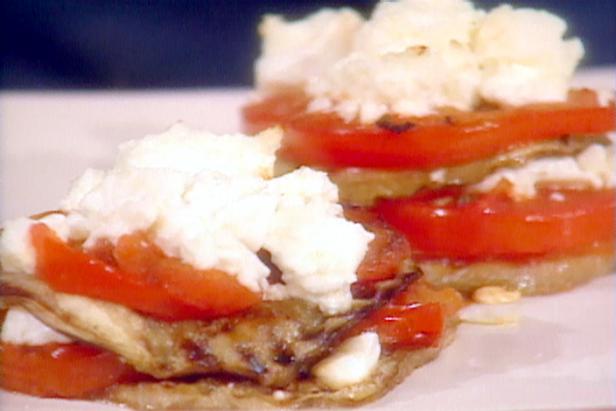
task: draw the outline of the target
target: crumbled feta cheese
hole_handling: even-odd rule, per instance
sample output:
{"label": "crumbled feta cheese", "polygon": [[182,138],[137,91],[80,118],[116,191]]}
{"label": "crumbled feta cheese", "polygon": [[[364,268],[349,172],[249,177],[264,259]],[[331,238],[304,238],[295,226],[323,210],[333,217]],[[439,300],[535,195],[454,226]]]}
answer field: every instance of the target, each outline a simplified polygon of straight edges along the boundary
{"label": "crumbled feta cheese", "polygon": [[170,128],[167,132],[161,135],[148,136],[139,140],[130,141],[121,145],[115,168],[124,169],[146,169],[150,168],[176,171],[192,174],[208,171],[216,172],[229,176],[237,176],[248,175],[267,179],[273,177],[273,165],[276,159],[275,152],[279,148],[282,135],[281,130],[274,128],[267,130],[252,138],[239,134],[220,136],[205,132],[198,132],[178,123]]}
{"label": "crumbled feta cheese", "polygon": [[613,187],[615,182],[613,155],[609,148],[598,144],[593,144],[575,157],[561,157],[557,158],[551,157],[532,160],[520,168],[506,168],[500,169],[488,176],[481,182],[472,186],[473,190],[484,192],[492,191],[502,180],[510,183],[512,196],[519,199],[535,197],[538,183],[555,182],[564,182],[584,184],[596,189]]}
{"label": "crumbled feta cheese", "polygon": [[4,342],[19,345],[29,345],[33,346],[51,343],[66,343],[71,342],[70,338],[52,329],[29,313],[19,308],[12,308],[8,310],[5,318],[0,336],[0,340]]}
{"label": "crumbled feta cheese", "polygon": [[67,223],[66,218],[63,214],[51,214],[37,221],[27,218],[18,218],[4,223],[0,235],[0,264],[3,270],[10,272],[17,272],[29,274],[34,273],[36,262],[35,251],[30,240],[30,227],[37,222],[44,223],[54,230],[59,237],[65,240],[69,237],[69,227]]}
{"label": "crumbled feta cheese", "polygon": [[[567,27],[563,20],[546,12],[501,6],[488,13],[474,8],[471,2],[464,0],[399,0],[379,2],[368,21],[355,21],[352,29],[345,30],[337,41],[345,43],[343,48],[332,38],[327,39],[334,51],[312,56],[309,65],[297,54],[304,49],[307,35],[295,41],[297,27],[317,29],[316,21],[325,22],[323,14],[332,15],[333,11],[319,12],[301,21],[287,23],[280,19],[275,20],[276,29],[261,30],[265,52],[256,64],[257,88],[266,92],[287,87],[302,88],[312,99],[308,108],[312,111],[334,111],[347,121],[357,119],[365,123],[374,122],[386,112],[406,116],[429,114],[440,108],[447,107],[470,111],[483,101],[506,105],[565,100],[571,76],[584,51],[579,39],[562,39]],[[280,63],[268,65],[263,63],[273,61],[270,46],[279,42],[285,45],[277,48],[276,59],[284,61],[284,56],[294,63],[292,71]],[[319,28],[321,32],[334,35],[334,23],[330,29]],[[273,25],[271,18],[265,20],[264,26]]]}
{"label": "crumbled feta cheese", "polygon": [[[395,113],[406,116],[431,114],[435,107],[448,106],[463,110],[473,106],[476,98],[475,91],[481,77],[469,52],[454,44],[446,54],[437,50],[411,47],[401,52],[376,56],[359,52],[352,53],[321,76],[311,78],[307,88],[309,94],[319,101],[329,100],[328,104],[346,121],[350,121],[357,117],[364,123],[374,122],[387,113]],[[319,107],[311,104],[308,109],[315,112]]]}
{"label": "crumbled feta cheese", "polygon": [[3,270],[7,271],[31,273],[34,271],[36,261],[35,252],[30,240],[29,231],[33,221],[26,218],[20,218],[8,221],[4,223],[3,230],[0,237],[0,261]]}
{"label": "crumbled feta cheese", "polygon": [[37,222],[43,223],[52,229],[58,237],[64,241],[74,236],[69,222],[66,215],[62,213],[53,213],[49,214],[42,218],[37,220]]}
{"label": "crumbled feta cheese", "polygon": [[331,389],[339,389],[362,382],[369,377],[377,366],[381,350],[378,334],[371,332],[367,332],[350,338],[342,343],[332,355],[324,359],[313,368],[312,372],[317,378],[321,382]]}
{"label": "crumbled feta cheese", "polygon": [[608,89],[598,89],[594,91],[596,91],[598,100],[600,106],[607,107],[610,103],[614,103],[616,100],[614,90]]}
{"label": "crumbled feta cheese", "polygon": [[261,90],[269,91],[284,88],[303,86],[308,77],[320,74],[342,57],[347,54],[351,47],[354,36],[363,19],[359,14],[350,9],[333,10],[325,9],[301,21],[286,22],[281,16],[269,15],[265,17],[259,28],[260,35],[263,39],[262,54],[256,63],[255,70],[256,83]]}
{"label": "crumbled feta cheese", "polygon": [[431,181],[436,183],[440,183],[442,184],[446,182],[446,169],[442,168],[440,168],[430,172],[429,177]]}
{"label": "crumbled feta cheese", "polygon": [[[349,310],[352,300],[350,285],[356,281],[356,271],[373,236],[360,225],[344,219],[336,187],[323,172],[302,168],[276,178],[272,178],[276,151],[280,145],[281,129],[272,129],[252,138],[238,135],[218,136],[190,130],[183,126],[174,126],[168,132],[122,145],[115,166],[109,171],[88,170],[76,183],[61,205],[66,215],[49,223],[62,237],[83,240],[86,249],[102,238],[115,242],[123,235],[146,229],[152,234],[155,242],[167,255],[178,258],[199,269],[220,269],[236,277],[240,283],[270,299],[296,297],[315,302],[326,313],[335,313]],[[34,269],[34,252],[27,236],[30,220],[16,220],[8,223],[0,240],[3,265],[31,273]],[[272,286],[268,283],[269,268],[255,254],[262,248],[269,251],[273,261],[282,271],[284,284]]]}
{"label": "crumbled feta cheese", "polygon": [[280,401],[286,400],[290,396],[288,392],[287,391],[279,390],[275,390],[272,395],[275,400]]}
{"label": "crumbled feta cheese", "polygon": [[558,17],[545,11],[529,9],[514,9],[508,5],[503,5],[491,11],[482,21],[475,36],[474,49],[481,67],[483,76],[479,92],[483,100],[512,105],[522,105],[528,103],[562,101],[566,100],[570,80],[577,65],[584,53],[583,45],[578,38],[563,40],[567,26],[565,21]]}
{"label": "crumbled feta cheese", "polygon": [[[342,218],[343,209],[337,202],[337,189],[328,179],[324,173],[315,178],[318,174],[309,168],[303,167],[296,171],[273,180],[270,189],[280,197],[276,218],[271,225],[270,232],[263,245],[272,255],[272,260],[282,271],[282,279],[285,284],[286,296],[306,299],[319,304],[325,312],[334,313],[341,310],[340,305],[343,300],[347,304],[342,310],[349,310],[352,298],[349,285],[356,280],[355,269],[349,271],[349,267],[357,268],[364,256],[367,244],[373,237],[359,224],[352,224]],[[339,243],[344,238],[344,244]]]}
{"label": "crumbled feta cheese", "polygon": [[[469,46],[471,32],[482,12],[475,11],[470,3],[458,0],[413,0],[415,1],[379,2],[370,20],[365,22],[357,33],[352,51],[334,64],[321,75],[310,77],[306,90],[321,105],[324,101],[345,120],[350,121],[357,117],[363,122],[374,122],[387,113],[397,113],[403,115],[423,115],[431,113],[435,107],[448,106],[463,110],[475,104],[477,86],[480,80],[480,72]],[[311,104],[308,109],[318,112],[319,104]]]}
{"label": "crumbled feta cheese", "polygon": [[426,47],[440,51],[447,51],[453,42],[461,45],[470,43],[473,31],[479,18],[485,13],[475,9],[470,1],[462,0],[403,0],[401,1],[382,1],[377,4],[370,19],[366,21],[358,32],[355,42],[355,49],[375,54],[401,53],[413,47]]}

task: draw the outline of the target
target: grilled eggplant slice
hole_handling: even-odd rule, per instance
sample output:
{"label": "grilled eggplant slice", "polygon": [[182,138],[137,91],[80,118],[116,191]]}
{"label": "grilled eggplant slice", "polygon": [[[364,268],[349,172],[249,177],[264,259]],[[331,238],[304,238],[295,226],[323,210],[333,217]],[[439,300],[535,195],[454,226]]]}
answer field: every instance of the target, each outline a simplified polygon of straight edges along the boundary
{"label": "grilled eggplant slice", "polygon": [[312,366],[325,357],[345,338],[353,327],[368,315],[388,302],[420,277],[419,273],[413,272],[379,284],[369,298],[356,299],[352,310],[342,315],[326,316],[313,304],[300,300],[292,300],[265,302],[245,314],[208,321],[165,322],[147,317],[116,304],[55,292],[35,277],[18,273],[3,273],[0,277],[0,295],[7,305],[23,307],[57,330],[76,338],[116,353],[137,370],[159,379],[211,374],[222,374],[253,381],[264,387],[286,387],[308,375]]}

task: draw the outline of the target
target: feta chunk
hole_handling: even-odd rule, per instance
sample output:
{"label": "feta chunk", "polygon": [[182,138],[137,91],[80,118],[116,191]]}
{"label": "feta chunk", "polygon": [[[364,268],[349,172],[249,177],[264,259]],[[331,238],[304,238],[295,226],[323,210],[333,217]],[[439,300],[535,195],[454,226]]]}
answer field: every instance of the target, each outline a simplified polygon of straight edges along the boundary
{"label": "feta chunk", "polygon": [[[323,311],[331,314],[350,309],[352,300],[350,285],[356,281],[355,270],[349,270],[348,267],[358,267],[364,256],[366,244],[373,239],[373,235],[367,232],[361,225],[344,220],[342,207],[336,203],[326,200],[337,198],[337,190],[324,177],[316,180],[313,176],[314,171],[304,167],[291,174],[280,177],[274,190],[278,191],[283,198],[279,206],[278,213],[264,246],[272,255],[272,261],[283,271],[282,278],[286,285],[286,296],[306,299],[319,304]],[[317,196],[311,195],[313,190],[321,194]]]}
{"label": "feta chunk", "polygon": [[597,89],[599,90],[595,90],[597,94],[598,101],[600,105],[600,106],[605,107],[609,106],[609,105],[614,103],[616,100],[615,94],[614,90],[610,89]]}
{"label": "feta chunk", "polygon": [[563,40],[567,26],[565,21],[558,17],[545,11],[529,9],[514,9],[508,5],[503,5],[491,11],[482,21],[475,36],[474,49],[481,67],[483,76],[479,92],[482,98],[487,101],[511,105],[520,105],[539,102],[556,102],[566,100],[570,81],[574,71],[584,53],[584,47],[578,38]]}
{"label": "feta chunk", "polygon": [[376,55],[383,55],[391,53],[401,53],[413,47],[428,48],[440,51],[446,51],[454,44],[464,45],[470,43],[474,28],[479,20],[485,13],[475,9],[471,1],[461,0],[404,0],[400,1],[382,1],[377,4],[369,20],[364,23],[358,32],[355,40],[354,49],[363,51]]}
{"label": "feta chunk", "polygon": [[0,264],[3,270],[11,272],[18,272],[27,274],[31,274],[35,271],[36,259],[35,251],[30,240],[30,229],[33,224],[38,223],[43,223],[52,228],[61,239],[65,240],[69,237],[70,229],[66,217],[62,214],[50,214],[36,221],[28,218],[19,218],[5,222],[0,233]]}
{"label": "feta chunk", "polygon": [[2,328],[0,339],[2,342],[20,345],[28,345],[33,346],[51,343],[68,343],[72,340],[65,335],[57,332],[26,311],[19,308],[10,308],[7,313]]}
{"label": "feta chunk", "polygon": [[35,251],[30,240],[30,228],[33,221],[27,218],[18,218],[4,223],[3,231],[0,236],[0,261],[3,270],[8,271],[30,273],[34,272],[36,260]]}
{"label": "feta chunk", "polygon": [[115,165],[115,169],[158,169],[171,170],[184,173],[194,174],[206,171],[212,171],[229,176],[250,175],[267,179],[273,177],[273,165],[276,159],[275,152],[279,148],[282,135],[281,129],[273,128],[265,131],[252,138],[239,134],[220,136],[209,133],[193,130],[179,122],[163,134],[148,136],[142,139],[126,142],[119,147],[120,152]]}
{"label": "feta chunk", "polygon": [[343,56],[347,54],[351,47],[355,33],[363,20],[359,14],[350,9],[344,8],[340,10],[325,9],[314,14],[303,20],[292,22],[285,21],[282,17],[274,15],[267,15],[259,27],[259,33],[263,39],[262,54],[256,63],[255,70],[256,83],[261,90],[275,90],[281,88],[302,87],[307,79],[314,75],[319,75]]}
{"label": "feta chunk", "polygon": [[342,343],[334,353],[320,362],[313,368],[312,372],[320,382],[332,389],[339,389],[359,383],[368,378],[376,368],[380,357],[381,349],[378,334],[371,332],[366,332],[354,337],[352,337]]}

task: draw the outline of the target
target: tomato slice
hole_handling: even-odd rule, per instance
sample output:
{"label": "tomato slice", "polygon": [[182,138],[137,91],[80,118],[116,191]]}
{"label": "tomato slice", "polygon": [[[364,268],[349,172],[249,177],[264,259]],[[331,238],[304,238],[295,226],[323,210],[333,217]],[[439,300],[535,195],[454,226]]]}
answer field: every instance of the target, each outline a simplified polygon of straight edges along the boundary
{"label": "tomato slice", "polygon": [[416,303],[405,305],[394,305],[385,307],[368,318],[368,323],[375,324],[367,329],[374,328],[379,335],[380,343],[390,349],[415,349],[437,345],[443,330],[444,318],[441,306],[435,303],[423,304]]}
{"label": "tomato slice", "polygon": [[253,131],[275,123],[285,124],[286,132],[279,155],[286,160],[300,164],[331,168],[356,167],[390,169],[428,169],[456,165],[483,159],[514,148],[542,140],[556,139],[573,134],[597,134],[613,130],[616,126],[616,110],[613,103],[608,106],[600,106],[594,91],[582,89],[570,91],[567,103],[537,104],[518,107],[485,109],[472,112],[453,111],[449,113],[418,118],[393,118],[370,125],[347,123],[334,114],[308,113],[304,110],[307,98],[296,95],[284,95],[274,96],[247,107],[243,110],[245,127]]}
{"label": "tomato slice", "polygon": [[613,245],[615,229],[616,193],[612,190],[566,190],[542,189],[534,199],[514,201],[504,193],[492,193],[467,196],[460,187],[450,187],[439,190],[424,192],[408,198],[380,200],[376,206],[377,211],[393,226],[401,231],[407,238],[416,257],[429,259],[442,258],[465,260],[503,259],[508,260],[525,259],[553,254],[571,254],[601,245]]}
{"label": "tomato slice", "polygon": [[437,345],[442,334],[444,323],[444,314],[441,305],[437,303],[411,303],[403,305],[387,305],[370,315],[355,328],[354,334],[367,331],[373,331],[377,333],[381,344],[388,349],[417,349]]}
{"label": "tomato slice", "polygon": [[244,131],[250,134],[254,134],[276,125],[282,125],[289,121],[292,117],[305,111],[309,101],[308,97],[301,91],[288,90],[288,91],[273,94],[264,99],[252,104],[242,107],[241,114],[243,123],[242,127]]}
{"label": "tomato slice", "polygon": [[0,347],[0,386],[5,389],[31,395],[43,397],[78,398],[90,398],[101,392],[106,388],[114,384],[135,381],[143,377],[132,368],[121,361],[117,355],[94,347],[78,343],[62,344],[53,343],[36,346],[27,346],[2,343]]}
{"label": "tomato slice", "polygon": [[421,281],[412,284],[387,304],[367,317],[351,330],[351,334],[355,335],[367,331],[377,332],[381,343],[386,349],[394,350],[399,349],[418,349],[438,345],[443,332],[446,319],[452,317],[464,304],[464,300],[461,294],[452,288],[435,289]]}
{"label": "tomato slice", "polygon": [[[37,275],[57,291],[90,297],[120,304],[140,312],[165,320],[203,319],[236,314],[260,302],[260,297],[242,285],[233,277],[219,270],[196,270],[176,259],[167,257],[149,242],[145,234],[139,233],[122,237],[115,248],[107,253],[108,258],[100,258],[105,252],[99,250],[92,256],[63,242],[45,224],[34,224],[31,229],[32,240],[37,256]],[[109,263],[114,258],[116,264]]]}
{"label": "tomato slice", "polygon": [[400,270],[402,263],[411,257],[410,248],[406,239],[399,233],[390,227],[375,213],[365,208],[355,207],[347,207],[344,212],[346,218],[361,224],[368,230],[374,234],[374,239],[369,243],[367,251],[357,271],[358,282],[377,281],[393,278]]}

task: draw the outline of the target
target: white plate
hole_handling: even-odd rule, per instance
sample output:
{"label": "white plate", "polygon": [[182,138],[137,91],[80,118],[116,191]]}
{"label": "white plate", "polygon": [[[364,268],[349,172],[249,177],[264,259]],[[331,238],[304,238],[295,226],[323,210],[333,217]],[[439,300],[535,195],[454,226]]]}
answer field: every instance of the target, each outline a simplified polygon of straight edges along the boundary
{"label": "white plate", "polygon": [[[421,368],[383,399],[365,408],[377,410],[505,410],[608,409],[616,408],[616,277],[610,275],[571,292],[547,297],[525,298],[520,305],[521,323],[509,328],[462,325],[454,342],[437,360]],[[121,141],[161,131],[174,122],[181,120],[193,126],[220,132],[239,130],[238,106],[247,98],[246,90],[204,90],[200,91],[142,92],[0,93],[0,219],[11,218],[53,208],[68,188],[70,181],[87,167],[104,167],[112,160],[115,146]],[[54,400],[44,400],[0,392],[0,409],[5,410],[120,410],[113,405]],[[588,71],[577,78],[578,84],[614,89],[614,68]]]}

